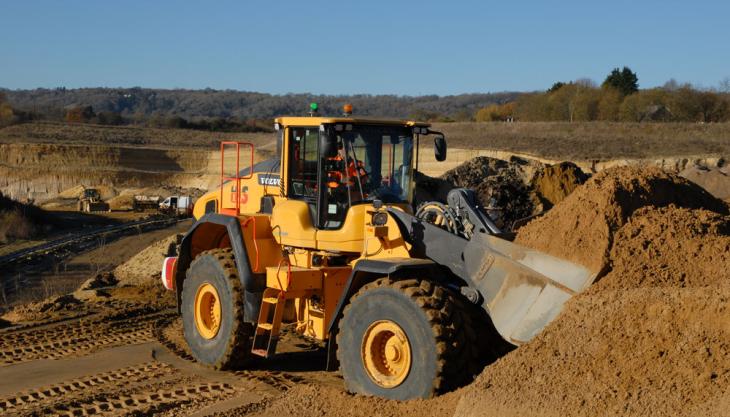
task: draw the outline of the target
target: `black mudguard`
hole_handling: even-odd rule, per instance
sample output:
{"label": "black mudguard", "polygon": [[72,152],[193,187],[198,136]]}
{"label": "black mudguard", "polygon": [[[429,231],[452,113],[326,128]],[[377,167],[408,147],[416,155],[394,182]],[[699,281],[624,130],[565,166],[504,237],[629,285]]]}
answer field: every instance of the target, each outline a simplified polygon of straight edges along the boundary
{"label": "black mudguard", "polygon": [[327,370],[335,370],[337,363],[335,352],[335,343],[334,336],[337,330],[337,326],[345,306],[351,297],[364,285],[378,278],[386,276],[395,277],[401,277],[413,274],[429,274],[426,276],[440,276],[444,272],[442,268],[429,259],[409,258],[389,258],[385,259],[365,259],[360,261],[355,265],[343,290],[340,299],[327,328],[330,336],[328,341]]}
{"label": "black mudguard", "polygon": [[262,294],[265,287],[265,276],[261,274],[253,274],[250,266],[249,259],[241,231],[240,223],[236,217],[214,213],[208,213],[195,223],[182,239],[178,255],[177,268],[175,279],[175,287],[178,310],[180,312],[182,285],[189,267],[192,261],[191,250],[192,242],[196,235],[208,229],[206,237],[209,241],[211,249],[217,248],[222,239],[227,236],[230,242],[239,276],[244,292],[244,316],[246,322],[255,323],[258,317]]}

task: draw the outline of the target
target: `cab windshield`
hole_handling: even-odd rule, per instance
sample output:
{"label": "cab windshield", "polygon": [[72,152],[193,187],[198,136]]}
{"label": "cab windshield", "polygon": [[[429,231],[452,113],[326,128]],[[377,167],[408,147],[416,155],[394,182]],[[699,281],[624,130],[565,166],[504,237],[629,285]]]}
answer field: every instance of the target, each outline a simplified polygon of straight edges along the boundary
{"label": "cab windshield", "polygon": [[411,186],[413,143],[412,129],[399,126],[377,126],[342,124],[328,126],[326,131],[336,139],[336,151],[324,158],[326,185],[332,200],[341,201],[345,196],[348,205],[372,201],[377,199],[387,203],[409,203],[411,195]]}

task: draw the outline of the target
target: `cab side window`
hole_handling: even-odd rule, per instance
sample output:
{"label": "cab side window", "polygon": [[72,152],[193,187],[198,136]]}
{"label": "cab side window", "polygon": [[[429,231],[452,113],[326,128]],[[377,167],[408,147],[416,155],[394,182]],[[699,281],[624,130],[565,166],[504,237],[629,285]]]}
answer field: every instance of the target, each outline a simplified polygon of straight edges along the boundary
{"label": "cab side window", "polygon": [[317,192],[318,166],[318,150],[319,132],[317,127],[310,128],[291,128],[290,133],[290,162],[289,167],[290,177],[289,196],[295,198],[316,201]]}
{"label": "cab side window", "polygon": [[211,213],[216,212],[216,200],[211,200],[205,203],[205,213]]}

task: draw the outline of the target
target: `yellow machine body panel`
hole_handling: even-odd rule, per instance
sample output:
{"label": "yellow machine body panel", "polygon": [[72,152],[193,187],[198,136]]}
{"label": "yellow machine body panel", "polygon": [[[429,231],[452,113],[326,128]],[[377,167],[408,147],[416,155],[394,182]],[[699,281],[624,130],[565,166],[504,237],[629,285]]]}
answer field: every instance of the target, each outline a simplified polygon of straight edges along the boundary
{"label": "yellow machine body panel", "polygon": [[267,272],[267,266],[279,264],[282,258],[282,254],[280,246],[273,236],[270,221],[270,216],[261,214],[241,216],[240,221],[244,243],[248,254],[252,273],[257,274]]}
{"label": "yellow machine body panel", "polygon": [[363,249],[364,237],[364,230],[363,226],[365,223],[368,209],[372,210],[372,206],[361,204],[349,208],[346,215],[344,223],[339,229],[331,230],[317,230],[316,235],[316,249],[327,251],[335,251],[357,253],[361,253]]}
{"label": "yellow machine body panel", "polygon": [[239,213],[256,213],[260,210],[261,198],[264,196],[273,196],[278,199],[280,195],[279,174],[278,169],[275,173],[258,172],[254,172],[252,178],[246,179],[240,179],[241,193],[236,192],[236,181],[228,181],[223,184],[223,191],[218,187],[201,196],[196,202],[193,209],[193,216],[197,219],[202,218],[207,212],[218,212],[223,213],[235,211],[236,207],[236,199],[239,199]]}
{"label": "yellow machine body panel", "polygon": [[316,244],[316,230],[313,225],[309,206],[307,202],[298,200],[283,200],[274,206],[271,217],[272,234],[280,245],[291,246],[305,248],[315,248]]}
{"label": "yellow machine body panel", "polygon": [[266,269],[267,279],[267,287],[276,289],[287,292],[292,291],[321,290],[323,284],[322,280],[323,276],[322,270],[318,268],[306,268],[294,266],[290,266],[285,264],[274,267],[269,267]]}
{"label": "yellow machine body panel", "polygon": [[[380,226],[376,226],[366,222],[365,226],[364,235],[364,247],[360,258],[367,259],[390,258],[406,258],[410,257],[410,253],[411,245],[405,241],[398,226],[393,218],[388,216],[387,224]],[[410,210],[400,209],[407,212]]]}
{"label": "yellow machine body panel", "polygon": [[317,339],[324,340],[328,338],[326,327],[330,319],[333,315],[341,295],[351,271],[350,267],[331,267],[329,268],[322,268],[322,290],[316,293],[317,297],[299,298],[295,300],[295,308],[298,326],[298,330],[306,336],[312,337]]}

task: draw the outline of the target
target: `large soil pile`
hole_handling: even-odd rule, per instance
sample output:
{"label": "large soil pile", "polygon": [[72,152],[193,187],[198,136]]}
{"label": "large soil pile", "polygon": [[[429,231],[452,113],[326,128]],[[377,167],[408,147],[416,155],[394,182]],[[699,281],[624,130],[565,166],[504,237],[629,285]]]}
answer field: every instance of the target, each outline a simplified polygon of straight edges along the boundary
{"label": "large soil pile", "polygon": [[596,272],[605,273],[609,266],[609,254],[614,241],[614,234],[636,210],[646,206],[664,207],[671,204],[687,208],[706,208],[716,212],[726,214],[728,209],[726,205],[695,184],[685,179],[656,168],[645,168],[625,167],[603,171],[592,178],[544,216],[531,222],[520,230],[516,242],[583,265]]}
{"label": "large soil pile", "polygon": [[486,369],[476,382],[466,389],[457,408],[456,416],[550,416],[615,415],[692,416],[723,415],[730,400],[730,325],[727,319],[730,289],[725,286],[721,288],[642,288],[627,290],[607,290],[597,294],[586,294],[568,303],[560,318],[539,337]]}
{"label": "large soil pile", "polygon": [[[569,301],[559,318],[534,340],[486,369],[474,384],[464,389],[455,415],[480,416],[650,415],[667,416],[726,415],[730,400],[730,324],[730,217],[725,206],[694,185],[658,171],[623,168],[601,174],[578,190],[544,218],[525,227],[518,237],[521,242],[555,252],[562,240],[575,260],[610,271],[586,293]],[[548,233],[560,238],[544,243]]]}

